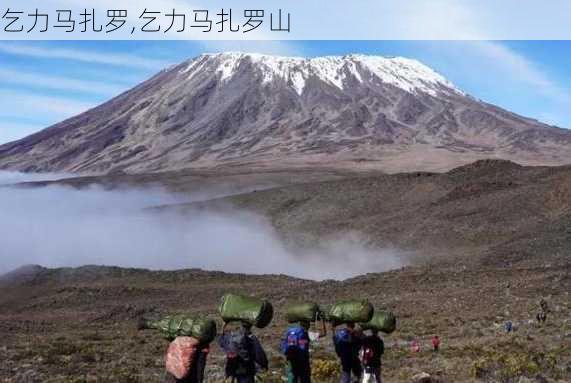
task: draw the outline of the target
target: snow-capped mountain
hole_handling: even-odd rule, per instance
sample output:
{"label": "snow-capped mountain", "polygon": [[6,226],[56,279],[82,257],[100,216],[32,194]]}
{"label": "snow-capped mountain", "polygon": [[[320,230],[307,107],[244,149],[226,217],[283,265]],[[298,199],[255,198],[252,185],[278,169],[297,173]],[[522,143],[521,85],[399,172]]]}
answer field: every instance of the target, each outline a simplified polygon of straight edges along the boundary
{"label": "snow-capped mountain", "polygon": [[309,79],[313,77],[342,90],[351,79],[356,80],[360,83],[371,80],[393,85],[409,92],[423,92],[435,95],[444,88],[455,89],[453,85],[440,75],[417,61],[399,57],[389,58],[377,56],[351,55],[342,57],[336,56],[319,57],[310,59],[295,57],[284,57],[255,54],[231,53],[204,55],[200,58],[191,62],[183,72],[190,72],[189,78],[198,73],[206,66],[221,74],[220,79],[223,82],[232,78],[238,71],[242,62],[246,59],[256,66],[263,76],[262,84],[267,84],[279,79],[285,82],[301,96]]}
{"label": "snow-capped mountain", "polygon": [[0,168],[34,171],[107,172],[113,171],[145,172],[224,165],[239,165],[277,167],[320,166],[352,168],[375,168],[391,171],[420,170],[444,170],[482,158],[504,158],[527,164],[555,165],[571,162],[571,132],[549,126],[514,114],[470,97],[432,69],[412,59],[357,55],[337,57],[298,58],[239,53],[204,54],[164,71],[129,91],[91,110],[21,140],[0,146]]}

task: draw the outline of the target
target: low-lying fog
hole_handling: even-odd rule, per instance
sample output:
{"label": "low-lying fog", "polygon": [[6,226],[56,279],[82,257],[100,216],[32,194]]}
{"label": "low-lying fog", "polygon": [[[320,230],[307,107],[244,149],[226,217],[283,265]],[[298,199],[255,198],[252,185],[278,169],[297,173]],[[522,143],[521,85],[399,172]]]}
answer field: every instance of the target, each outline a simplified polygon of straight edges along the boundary
{"label": "low-lying fog", "polygon": [[[229,210],[224,212],[199,212],[185,216],[173,211],[157,213],[142,209],[153,206],[192,201],[193,195],[174,195],[161,190],[120,190],[108,191],[97,188],[81,190],[58,186],[39,188],[22,188],[0,187],[0,274],[26,264],[38,264],[48,267],[75,266],[91,264],[160,269],[197,268],[256,274],[276,273],[314,279],[341,279],[370,272],[385,271],[403,266],[406,260],[396,251],[370,249],[361,244],[358,236],[340,233],[334,241],[325,241],[318,249],[292,252],[284,246],[270,224],[261,217],[242,211]],[[40,175],[30,175],[0,172],[0,184],[45,179]],[[58,175],[49,175],[53,180]]]}

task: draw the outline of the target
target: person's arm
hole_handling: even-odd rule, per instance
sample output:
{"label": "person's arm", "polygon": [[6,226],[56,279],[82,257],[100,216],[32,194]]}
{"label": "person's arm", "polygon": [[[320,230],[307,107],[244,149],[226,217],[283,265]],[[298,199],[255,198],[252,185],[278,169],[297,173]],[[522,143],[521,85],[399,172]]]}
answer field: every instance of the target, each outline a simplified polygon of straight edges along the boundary
{"label": "person's arm", "polygon": [[282,354],[284,354],[285,356],[287,345],[287,332],[282,338],[281,340],[280,347]]}
{"label": "person's arm", "polygon": [[228,338],[228,334],[225,328],[227,326],[224,326],[223,331],[218,340],[218,345],[219,343],[220,348],[226,352],[228,349],[228,345],[229,341]]}
{"label": "person's arm", "polygon": [[380,337],[379,340],[379,355],[383,355],[385,350],[384,343],[382,339]]}
{"label": "person's arm", "polygon": [[363,331],[359,328],[361,327],[356,327],[352,333],[352,341],[355,347],[359,349],[362,347],[364,336]]}
{"label": "person's arm", "polygon": [[341,357],[342,353],[341,347],[339,342],[336,336],[335,332],[335,328],[333,326],[332,330],[333,334],[332,334],[334,346],[335,351],[337,355],[337,356]]}
{"label": "person's arm", "polygon": [[326,324],[324,319],[322,319],[321,322],[321,330],[320,328],[318,338],[322,338],[326,336],[327,335],[327,331]]}
{"label": "person's arm", "polygon": [[254,347],[255,359],[256,362],[262,370],[268,370],[269,363],[266,354],[259,341],[256,337],[252,335],[252,339]]}
{"label": "person's arm", "polygon": [[333,321],[330,322],[331,331],[334,336],[335,332],[337,324]]}

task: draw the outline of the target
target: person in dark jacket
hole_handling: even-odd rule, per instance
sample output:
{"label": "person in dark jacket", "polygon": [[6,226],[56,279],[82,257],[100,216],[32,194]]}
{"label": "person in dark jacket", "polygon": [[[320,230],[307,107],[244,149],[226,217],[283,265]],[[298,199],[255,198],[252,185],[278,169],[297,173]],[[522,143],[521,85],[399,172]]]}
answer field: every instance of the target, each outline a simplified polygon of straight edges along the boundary
{"label": "person in dark jacket", "polygon": [[308,332],[309,326],[309,322],[301,322],[289,326],[282,340],[281,349],[286,358],[288,363],[287,370],[288,383],[310,383],[311,379],[310,354],[309,351],[310,341]]}
{"label": "person in dark jacket", "polygon": [[[309,346],[310,348],[310,338],[308,332],[310,328],[310,322],[304,321],[297,323],[291,324],[288,328],[282,340],[281,348],[288,361],[287,373],[288,379],[288,383],[311,383],[311,368]],[[320,338],[326,335],[325,321],[322,321],[322,328],[318,336]]]}
{"label": "person in dark jacket", "polygon": [[365,374],[373,375],[375,382],[380,383],[382,382],[381,375],[381,358],[384,353],[384,342],[379,336],[377,330],[371,330],[371,334],[362,338],[361,359]]}
{"label": "person in dark jacket", "polygon": [[342,369],[341,376],[341,383],[351,383],[353,377],[357,382],[362,377],[362,368],[359,358],[359,354],[362,344],[362,333],[356,328],[354,323],[347,323],[346,327],[335,330],[336,324],[332,323],[332,328],[334,335],[333,339],[336,353],[340,360]]}
{"label": "person in dark jacket", "polygon": [[504,323],[504,329],[507,334],[514,332],[512,331],[514,330],[512,321],[509,321],[509,320]]}
{"label": "person in dark jacket", "polygon": [[[191,370],[190,377],[191,375],[191,380],[189,380],[188,383],[201,383],[204,381],[206,363],[210,350],[208,346],[199,351],[196,356],[196,360],[195,364]],[[179,383],[187,383],[187,382],[176,382]]]}
{"label": "person in dark jacket", "polygon": [[219,339],[219,345],[226,354],[226,377],[231,379],[232,382],[241,383],[254,383],[256,374],[260,370],[268,370],[268,360],[265,352],[256,336],[251,331],[252,326],[248,323],[242,323],[239,329],[233,330],[228,330],[228,324],[224,324],[223,333]]}
{"label": "person in dark jacket", "polygon": [[546,312],[542,310],[538,312],[536,316],[536,319],[538,323],[538,325],[542,325],[546,321],[547,317]]}

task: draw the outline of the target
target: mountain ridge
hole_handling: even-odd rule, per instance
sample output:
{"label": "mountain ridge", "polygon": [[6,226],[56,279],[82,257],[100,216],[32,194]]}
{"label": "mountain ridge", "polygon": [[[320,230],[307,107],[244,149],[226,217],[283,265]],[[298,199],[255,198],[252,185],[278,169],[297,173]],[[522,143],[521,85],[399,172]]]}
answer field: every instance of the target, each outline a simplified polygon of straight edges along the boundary
{"label": "mountain ridge", "polygon": [[0,169],[26,171],[63,171],[79,173],[109,173],[113,172],[144,173],[193,168],[213,168],[222,166],[271,167],[330,166],[355,170],[374,169],[390,172],[409,171],[443,171],[484,158],[508,159],[525,165],[559,165],[571,163],[571,132],[520,116],[469,96],[436,72],[415,60],[359,55],[317,57],[309,59],[241,53],[219,53],[202,55],[162,71],[130,90],[92,109],[23,139],[0,146]]}

